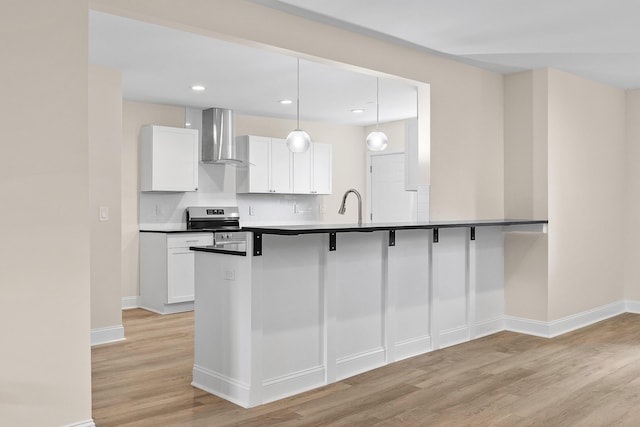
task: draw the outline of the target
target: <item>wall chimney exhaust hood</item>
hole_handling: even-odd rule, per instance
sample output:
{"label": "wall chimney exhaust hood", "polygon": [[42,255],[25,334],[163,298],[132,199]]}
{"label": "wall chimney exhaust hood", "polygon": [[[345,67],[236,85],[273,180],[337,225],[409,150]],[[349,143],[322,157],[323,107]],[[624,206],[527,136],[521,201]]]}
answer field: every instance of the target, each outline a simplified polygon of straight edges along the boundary
{"label": "wall chimney exhaust hood", "polygon": [[246,166],[247,162],[237,158],[235,138],[235,120],[234,113],[231,109],[215,108],[209,108],[202,111],[202,162],[207,163],[229,164],[236,166]]}

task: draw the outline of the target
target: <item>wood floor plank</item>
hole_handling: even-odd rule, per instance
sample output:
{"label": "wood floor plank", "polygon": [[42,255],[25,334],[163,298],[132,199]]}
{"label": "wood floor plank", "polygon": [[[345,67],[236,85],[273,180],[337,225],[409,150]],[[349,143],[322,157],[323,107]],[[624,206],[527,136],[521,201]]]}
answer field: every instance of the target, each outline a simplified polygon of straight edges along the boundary
{"label": "wood floor plank", "polygon": [[162,316],[138,309],[122,312],[127,341],[92,348],[92,379],[93,417],[98,427],[109,426],[145,427],[150,426],[200,427],[219,426],[463,426],[640,426],[640,315],[627,313],[552,339],[546,339],[509,332],[503,332],[462,344],[408,359],[320,388],[255,408],[245,409],[190,386],[193,362],[193,312]]}

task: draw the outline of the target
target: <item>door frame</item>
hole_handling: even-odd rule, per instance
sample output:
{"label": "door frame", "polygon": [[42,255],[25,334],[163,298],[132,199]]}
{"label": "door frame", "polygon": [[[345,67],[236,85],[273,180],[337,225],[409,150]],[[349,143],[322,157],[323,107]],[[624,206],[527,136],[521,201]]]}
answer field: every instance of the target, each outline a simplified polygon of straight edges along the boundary
{"label": "door frame", "polygon": [[386,156],[393,155],[404,154],[404,151],[375,152],[367,151],[366,172],[366,211],[365,218],[363,218],[363,222],[371,223],[372,207],[372,192],[371,179],[372,171],[371,173],[372,159],[374,157]]}

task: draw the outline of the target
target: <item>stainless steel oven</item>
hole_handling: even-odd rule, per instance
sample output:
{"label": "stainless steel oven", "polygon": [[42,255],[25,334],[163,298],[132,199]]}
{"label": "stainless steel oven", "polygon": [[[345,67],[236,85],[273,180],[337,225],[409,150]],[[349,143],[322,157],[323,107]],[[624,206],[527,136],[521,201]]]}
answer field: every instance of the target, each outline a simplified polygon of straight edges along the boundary
{"label": "stainless steel oven", "polygon": [[186,214],[187,229],[193,230],[210,231],[214,233],[214,241],[213,246],[219,249],[235,252],[246,252],[246,245],[247,233],[242,231],[240,227],[240,218],[238,208],[234,206],[224,206],[220,207],[187,207]]}

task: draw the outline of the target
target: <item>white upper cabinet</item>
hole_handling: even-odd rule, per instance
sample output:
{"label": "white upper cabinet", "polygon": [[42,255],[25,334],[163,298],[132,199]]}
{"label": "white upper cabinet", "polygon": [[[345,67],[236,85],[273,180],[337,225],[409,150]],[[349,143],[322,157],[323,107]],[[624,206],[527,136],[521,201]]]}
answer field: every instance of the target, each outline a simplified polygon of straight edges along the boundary
{"label": "white upper cabinet", "polygon": [[293,175],[293,193],[300,194],[307,194],[311,193],[312,187],[312,149],[313,143],[308,151],[300,153],[293,153],[292,157],[293,157],[292,169]]}
{"label": "white upper cabinet", "polygon": [[303,153],[291,153],[286,144],[286,140],[282,139],[254,136],[238,136],[237,141],[237,151],[240,158],[248,160],[251,165],[237,168],[237,193],[319,194],[331,194],[332,159],[332,146],[328,144],[320,144],[312,143],[310,149]]}
{"label": "white upper cabinet", "polygon": [[332,194],[332,146],[328,144],[313,143],[312,146],[312,172],[312,184],[311,193],[316,194]]}
{"label": "white upper cabinet", "polygon": [[236,176],[238,192],[247,192],[266,193],[270,192],[270,172],[269,155],[271,138],[248,136],[237,137],[237,153],[239,158],[248,160],[250,166],[236,168]]}
{"label": "white upper cabinet", "polygon": [[270,186],[273,193],[291,193],[293,189],[292,186],[291,166],[292,160],[291,161],[292,154],[286,144],[286,140],[272,138],[270,148]]}
{"label": "white upper cabinet", "polygon": [[254,136],[240,136],[236,138],[237,146],[237,153],[239,158],[248,160],[249,166],[236,168],[236,178],[237,192],[242,193],[291,193],[292,189],[291,168],[291,154],[286,145],[286,141],[282,139]]}
{"label": "white upper cabinet", "polygon": [[293,192],[297,194],[331,194],[332,180],[332,146],[328,144],[312,143],[309,150],[303,153],[293,153]]}
{"label": "white upper cabinet", "polygon": [[140,191],[173,191],[177,192],[196,191],[198,186],[198,130],[151,125],[142,127],[140,137]]}

